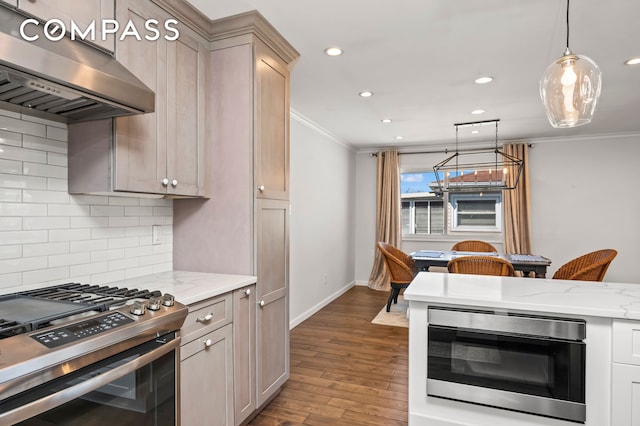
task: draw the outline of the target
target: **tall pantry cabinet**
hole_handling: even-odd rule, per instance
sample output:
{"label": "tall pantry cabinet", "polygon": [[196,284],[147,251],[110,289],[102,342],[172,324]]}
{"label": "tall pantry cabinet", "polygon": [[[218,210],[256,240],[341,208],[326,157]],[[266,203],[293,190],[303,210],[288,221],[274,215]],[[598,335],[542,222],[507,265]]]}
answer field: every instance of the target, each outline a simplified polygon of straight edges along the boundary
{"label": "tall pantry cabinet", "polygon": [[235,381],[254,383],[253,404],[236,406],[235,423],[240,423],[272,398],[289,377],[289,142],[289,70],[299,54],[256,11],[213,22],[206,132],[211,137],[205,152],[208,163],[205,180],[211,198],[205,200],[187,199],[174,201],[174,269],[248,275],[257,275],[255,306],[256,322],[255,371],[236,371]]}

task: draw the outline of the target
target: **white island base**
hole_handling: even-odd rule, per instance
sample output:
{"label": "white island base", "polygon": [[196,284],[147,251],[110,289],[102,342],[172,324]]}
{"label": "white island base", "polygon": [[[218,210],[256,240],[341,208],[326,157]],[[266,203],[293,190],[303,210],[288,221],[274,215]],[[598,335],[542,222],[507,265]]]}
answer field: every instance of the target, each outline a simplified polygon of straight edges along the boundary
{"label": "white island base", "polygon": [[[420,272],[403,295],[409,302],[409,426],[572,426],[583,424],[590,426],[640,426],[640,284],[593,283],[570,281]],[[586,321],[586,361],[585,384],[586,423],[579,423],[431,396],[427,396],[427,340],[428,310],[430,306],[447,307],[582,319]]]}

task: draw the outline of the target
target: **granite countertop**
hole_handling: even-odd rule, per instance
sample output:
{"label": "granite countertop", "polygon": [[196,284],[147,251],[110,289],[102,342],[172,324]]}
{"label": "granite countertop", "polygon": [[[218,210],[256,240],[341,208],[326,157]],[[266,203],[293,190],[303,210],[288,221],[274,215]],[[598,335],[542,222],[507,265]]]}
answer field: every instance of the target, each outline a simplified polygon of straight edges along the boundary
{"label": "granite countertop", "polygon": [[404,298],[412,302],[426,302],[430,304],[441,304],[487,308],[507,309],[528,311],[614,318],[640,319],[640,284],[557,280],[534,278],[504,277],[425,272],[420,272],[404,292]]}
{"label": "granite countertop", "polygon": [[256,276],[235,275],[182,271],[170,271],[151,275],[109,283],[107,285],[112,286],[153,290],[157,290],[174,295],[175,300],[183,304],[188,305],[219,295],[256,282]]}

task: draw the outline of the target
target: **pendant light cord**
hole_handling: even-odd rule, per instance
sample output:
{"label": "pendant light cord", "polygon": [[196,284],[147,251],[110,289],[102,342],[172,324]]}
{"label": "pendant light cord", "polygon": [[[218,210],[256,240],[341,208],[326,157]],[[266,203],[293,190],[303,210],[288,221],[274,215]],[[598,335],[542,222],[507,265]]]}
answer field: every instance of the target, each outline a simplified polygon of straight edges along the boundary
{"label": "pendant light cord", "polygon": [[569,4],[570,0],[567,0],[566,19],[567,32],[566,33],[566,47],[568,51],[569,49]]}

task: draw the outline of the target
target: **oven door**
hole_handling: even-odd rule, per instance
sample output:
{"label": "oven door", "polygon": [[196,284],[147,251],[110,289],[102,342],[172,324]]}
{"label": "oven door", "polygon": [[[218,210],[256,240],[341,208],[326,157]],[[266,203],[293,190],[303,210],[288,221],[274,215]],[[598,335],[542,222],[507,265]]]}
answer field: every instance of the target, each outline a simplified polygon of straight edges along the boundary
{"label": "oven door", "polygon": [[471,330],[444,326],[428,325],[428,366],[427,395],[438,396],[576,421],[584,421],[585,404],[585,344],[581,342],[514,334]]}
{"label": "oven door", "polygon": [[180,341],[175,333],[170,333],[74,372],[9,398],[0,403],[0,424],[39,425],[134,425],[175,426],[177,415],[176,381],[179,357],[177,353]]}

